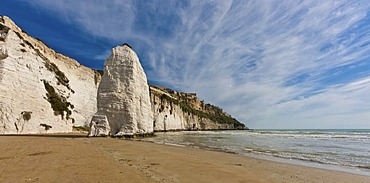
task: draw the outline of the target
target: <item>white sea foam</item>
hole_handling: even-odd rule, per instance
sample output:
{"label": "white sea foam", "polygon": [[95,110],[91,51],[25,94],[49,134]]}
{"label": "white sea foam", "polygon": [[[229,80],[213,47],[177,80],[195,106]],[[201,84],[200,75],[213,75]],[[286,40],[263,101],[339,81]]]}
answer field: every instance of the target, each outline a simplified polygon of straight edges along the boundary
{"label": "white sea foam", "polygon": [[149,141],[183,145],[195,147],[208,148],[221,151],[238,153],[244,155],[261,155],[269,157],[275,157],[290,160],[296,160],[304,162],[308,162],[345,167],[354,167],[362,172],[370,174],[370,130],[255,130],[253,131],[200,131],[182,132],[160,133],[156,137],[147,139]]}

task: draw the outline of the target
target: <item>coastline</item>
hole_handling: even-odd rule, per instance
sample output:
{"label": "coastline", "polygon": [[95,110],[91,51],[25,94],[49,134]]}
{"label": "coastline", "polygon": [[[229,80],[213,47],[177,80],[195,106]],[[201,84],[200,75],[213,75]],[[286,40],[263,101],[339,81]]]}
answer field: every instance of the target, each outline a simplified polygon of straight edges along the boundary
{"label": "coastline", "polygon": [[165,145],[134,140],[126,140],[111,138],[86,138],[84,134],[50,134],[46,135],[12,135],[0,136],[0,147],[1,151],[0,158],[0,182],[113,182],[129,180],[129,182],[370,182],[370,176],[366,176],[331,170],[303,166],[248,157],[236,154],[215,151],[204,149],[179,146]]}
{"label": "coastline", "polygon": [[368,168],[367,143],[362,141],[369,139],[369,130],[275,130],[262,130],[260,131],[235,131],[205,132],[207,131],[195,132],[192,131],[157,133],[155,138],[146,138],[141,140],[145,141],[149,141],[161,144],[174,145],[172,144],[183,145],[198,148],[202,148],[241,155],[261,159],[298,165],[334,170],[368,176],[370,176],[370,172]]}

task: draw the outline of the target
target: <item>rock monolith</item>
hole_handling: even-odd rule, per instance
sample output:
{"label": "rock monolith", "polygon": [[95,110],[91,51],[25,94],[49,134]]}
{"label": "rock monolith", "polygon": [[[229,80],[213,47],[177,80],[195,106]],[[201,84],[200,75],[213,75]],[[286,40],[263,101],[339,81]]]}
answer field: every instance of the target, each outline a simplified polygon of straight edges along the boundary
{"label": "rock monolith", "polygon": [[[98,89],[98,111],[92,119],[103,119],[105,116],[109,124],[110,130],[110,135],[118,137],[123,136],[140,136],[153,133],[153,116],[151,108],[149,89],[147,78],[136,54],[128,44],[124,44],[124,45],[113,48],[110,57],[106,60],[104,68],[104,73]],[[99,132],[99,125],[95,125],[94,121],[91,122],[89,136],[101,136],[95,132]],[[102,128],[106,128],[102,124]],[[99,118],[94,117],[99,115]]]}

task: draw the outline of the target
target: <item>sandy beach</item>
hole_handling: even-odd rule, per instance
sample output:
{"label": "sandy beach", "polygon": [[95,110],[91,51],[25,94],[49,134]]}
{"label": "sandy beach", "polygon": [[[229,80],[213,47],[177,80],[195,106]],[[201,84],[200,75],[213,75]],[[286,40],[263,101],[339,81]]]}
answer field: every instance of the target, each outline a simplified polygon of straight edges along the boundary
{"label": "sandy beach", "polygon": [[353,174],[288,164],[258,159],[227,153],[187,147],[182,147],[154,144],[155,143],[107,138],[85,138],[85,134],[70,134],[66,135],[12,136],[0,136],[0,182],[223,182],[306,182],[349,182],[353,183],[360,182],[370,182],[370,177]]}

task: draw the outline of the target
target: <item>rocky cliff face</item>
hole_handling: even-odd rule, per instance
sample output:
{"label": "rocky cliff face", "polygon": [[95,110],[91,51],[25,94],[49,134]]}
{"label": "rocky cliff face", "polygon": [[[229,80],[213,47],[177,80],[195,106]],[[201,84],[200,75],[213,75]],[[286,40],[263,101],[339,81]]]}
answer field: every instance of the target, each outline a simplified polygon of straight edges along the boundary
{"label": "rocky cliff face", "polygon": [[12,21],[8,17],[0,16],[0,134],[11,134],[57,132],[71,132],[73,126],[87,126],[97,109],[96,105],[97,101],[96,96],[100,75],[91,69],[83,66],[74,60],[51,49],[38,39],[33,38],[23,31]]}
{"label": "rocky cliff face", "polygon": [[244,129],[245,125],[239,122],[228,114],[224,112],[221,108],[205,103],[197,98],[195,93],[190,93],[178,92],[167,88],[150,85],[150,94],[152,106],[152,110],[154,115],[154,130],[157,131],[196,130],[206,130],[229,129]]}
{"label": "rocky cliff face", "polygon": [[87,127],[91,121],[90,136],[127,136],[149,134],[154,131],[183,130],[239,129],[244,128],[244,126],[221,109],[201,101],[193,94],[178,92],[166,88],[154,86],[148,87],[146,77],[135,52],[127,45],[114,48],[111,55],[106,62],[103,78],[99,88],[99,96],[97,101],[98,88],[101,78],[100,73],[81,65],[76,61],[51,49],[40,40],[33,38],[23,31],[12,21],[8,17],[0,16],[0,134],[50,133],[65,132],[71,132],[74,127]]}
{"label": "rocky cliff face", "polygon": [[147,78],[136,54],[129,45],[125,44],[122,46],[118,46],[112,49],[112,53],[105,63],[104,72],[98,91],[98,111],[92,121],[89,136],[103,136],[107,135],[108,127],[110,131],[110,135],[115,136],[133,136],[153,133],[153,119],[149,95],[149,87],[147,83]]}

